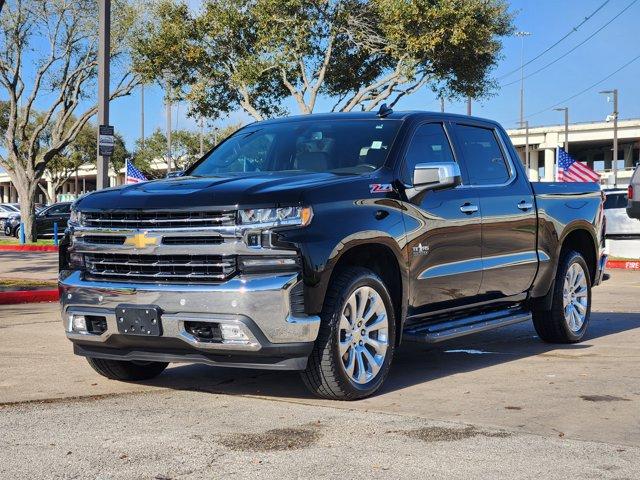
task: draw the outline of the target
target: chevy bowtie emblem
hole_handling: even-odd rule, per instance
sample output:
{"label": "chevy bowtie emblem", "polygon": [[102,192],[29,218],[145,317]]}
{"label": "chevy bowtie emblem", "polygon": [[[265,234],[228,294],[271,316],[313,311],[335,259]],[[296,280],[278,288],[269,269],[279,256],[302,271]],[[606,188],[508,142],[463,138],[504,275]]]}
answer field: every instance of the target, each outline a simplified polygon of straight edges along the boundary
{"label": "chevy bowtie emblem", "polygon": [[125,242],[125,245],[130,245],[137,249],[142,249],[149,246],[157,245],[159,239],[155,237],[148,237],[146,233],[139,233],[132,236],[133,237],[128,237]]}

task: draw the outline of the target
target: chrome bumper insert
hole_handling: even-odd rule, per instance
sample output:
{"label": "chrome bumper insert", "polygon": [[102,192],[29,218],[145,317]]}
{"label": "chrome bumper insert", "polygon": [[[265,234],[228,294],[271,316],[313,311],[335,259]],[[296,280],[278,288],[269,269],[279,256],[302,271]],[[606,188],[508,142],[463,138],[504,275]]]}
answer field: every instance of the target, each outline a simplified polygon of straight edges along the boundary
{"label": "chrome bumper insert", "polygon": [[[121,283],[84,280],[80,272],[75,271],[60,278],[62,316],[66,334],[70,340],[105,344],[111,336],[119,335],[116,323],[115,307],[122,303],[146,305],[156,305],[162,309],[163,338],[176,338],[195,348],[210,351],[240,350],[249,351],[259,351],[265,345],[307,342],[314,342],[317,336],[320,323],[319,316],[292,316],[290,306],[290,292],[301,280],[298,273],[237,276],[221,284],[209,285],[164,285],[141,283]],[[248,341],[216,342],[202,342],[186,331],[184,324],[188,321],[211,322],[240,327],[247,337]],[[101,334],[73,333],[69,320],[70,314],[105,316],[108,328]]]}

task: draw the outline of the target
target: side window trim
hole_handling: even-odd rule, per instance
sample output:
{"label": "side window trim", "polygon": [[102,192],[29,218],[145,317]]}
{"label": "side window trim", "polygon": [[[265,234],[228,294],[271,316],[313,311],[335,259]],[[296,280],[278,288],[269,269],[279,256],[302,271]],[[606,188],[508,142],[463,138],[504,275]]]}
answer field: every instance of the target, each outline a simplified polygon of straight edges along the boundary
{"label": "side window trim", "polygon": [[[517,179],[517,171],[500,132],[495,126],[479,124],[471,122],[451,122],[456,126],[463,126],[486,129],[492,132],[497,142],[503,156],[506,161],[509,175],[509,179],[505,182],[496,184],[472,185],[469,177],[469,184],[462,184],[457,187],[460,188],[492,188],[508,186]],[[460,141],[458,132],[456,130],[456,139]],[[463,157],[463,161],[467,161]]]}
{"label": "side window trim", "polygon": [[[403,176],[411,174],[407,170],[407,154],[418,131],[422,126],[433,124],[437,124],[441,126],[444,132],[453,158],[455,162],[459,166],[462,172],[462,166],[457,153],[456,148],[454,148],[454,144],[452,136],[448,128],[448,122],[444,120],[430,119],[421,122],[414,127],[409,139],[402,153],[402,159],[400,171]],[[403,181],[408,186],[412,186],[413,180],[412,178],[404,178]]]}

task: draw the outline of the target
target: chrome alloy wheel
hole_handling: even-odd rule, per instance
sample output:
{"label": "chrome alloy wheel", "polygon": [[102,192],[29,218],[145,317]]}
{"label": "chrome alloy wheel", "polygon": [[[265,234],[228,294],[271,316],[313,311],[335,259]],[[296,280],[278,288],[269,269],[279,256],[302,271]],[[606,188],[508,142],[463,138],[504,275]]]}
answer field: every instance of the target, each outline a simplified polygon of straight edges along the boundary
{"label": "chrome alloy wheel", "polygon": [[588,290],[586,274],[581,266],[577,263],[573,263],[569,268],[565,276],[563,288],[563,304],[565,320],[569,329],[575,333],[581,329],[585,322],[588,309]]}
{"label": "chrome alloy wheel", "polygon": [[367,286],[363,286],[356,289],[351,295],[343,308],[339,326],[339,352],[344,370],[348,377],[357,384],[365,384],[375,378],[384,364],[388,343],[388,318],[386,308],[382,299],[375,290]]}

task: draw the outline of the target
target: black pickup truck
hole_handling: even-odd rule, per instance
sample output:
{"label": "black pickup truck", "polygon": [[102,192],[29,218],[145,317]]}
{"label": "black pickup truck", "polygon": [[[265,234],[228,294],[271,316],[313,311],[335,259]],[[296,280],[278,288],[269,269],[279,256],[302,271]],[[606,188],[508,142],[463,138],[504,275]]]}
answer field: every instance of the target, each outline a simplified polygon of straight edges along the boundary
{"label": "black pickup truck", "polygon": [[386,378],[396,349],[404,341],[436,342],[532,319],[541,340],[560,343],[579,342],[585,334],[591,310],[591,288],[603,278],[603,204],[599,186],[591,183],[531,183],[507,135],[498,123],[480,118],[425,112],[395,113],[383,107],[380,112],[314,115],[265,121],[247,125],[203,157],[181,177],[97,191],[76,201],[60,252],[60,282],[62,317],[67,337],[98,373],[114,380],[143,380],[159,375],[170,362],[202,362],[213,365],[301,371],[304,382],[314,394],[333,399],[358,399],[374,393]]}

